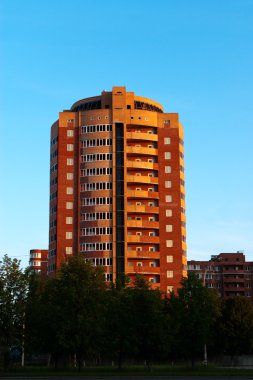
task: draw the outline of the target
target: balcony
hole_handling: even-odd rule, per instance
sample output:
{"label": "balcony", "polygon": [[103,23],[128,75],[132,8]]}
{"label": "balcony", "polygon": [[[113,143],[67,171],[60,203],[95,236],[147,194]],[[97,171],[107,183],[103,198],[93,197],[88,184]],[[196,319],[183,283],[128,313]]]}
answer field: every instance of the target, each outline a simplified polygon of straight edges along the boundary
{"label": "balcony", "polygon": [[139,235],[127,235],[126,238],[127,242],[130,243],[137,243],[154,244],[158,244],[160,240],[159,236],[155,236]]}
{"label": "balcony", "polygon": [[130,258],[147,259],[160,259],[160,251],[153,251],[145,250],[143,249],[142,251],[130,250],[127,251],[127,257]]}
{"label": "balcony", "polygon": [[126,152],[127,154],[142,155],[146,155],[157,156],[158,154],[158,150],[155,148],[141,147],[131,146],[127,146],[126,148]]}
{"label": "balcony", "polygon": [[226,277],[226,274],[224,277],[224,282],[229,282],[233,283],[233,282],[235,283],[240,282],[244,282],[245,280],[244,276],[240,277],[235,275],[234,277],[234,275]]}
{"label": "balcony", "polygon": [[146,176],[131,175],[127,175],[126,178],[127,183],[139,183],[154,184],[158,184],[158,177]]}
{"label": "balcony", "polygon": [[127,268],[126,272],[130,274],[132,273],[141,274],[151,274],[151,275],[155,274],[159,275],[160,273],[160,267],[143,266],[134,265],[132,266],[127,266]]}
{"label": "balcony", "polygon": [[243,286],[235,287],[237,286],[231,286],[231,285],[229,286],[225,285],[224,287],[224,291],[229,292],[243,292],[245,291],[245,287]]}
{"label": "balcony", "polygon": [[127,207],[126,208],[128,213],[146,213],[155,214],[159,214],[159,207],[154,206],[142,205],[127,205]]}
{"label": "balcony", "polygon": [[127,194],[126,192],[127,198],[146,198],[157,199],[159,198],[159,194],[160,193],[151,191],[137,190],[127,190]]}
{"label": "balcony", "polygon": [[137,140],[142,141],[140,140],[149,141],[158,141],[158,135],[156,134],[147,133],[139,132],[126,132],[126,139],[129,140]]}
{"label": "balcony", "polygon": [[157,221],[139,220],[127,220],[127,227],[134,228],[152,228],[159,229],[159,222]]}
{"label": "balcony", "polygon": [[158,170],[158,165],[159,164],[150,162],[142,161],[130,161],[128,160],[126,164],[126,167],[129,168],[146,169],[154,170]]}

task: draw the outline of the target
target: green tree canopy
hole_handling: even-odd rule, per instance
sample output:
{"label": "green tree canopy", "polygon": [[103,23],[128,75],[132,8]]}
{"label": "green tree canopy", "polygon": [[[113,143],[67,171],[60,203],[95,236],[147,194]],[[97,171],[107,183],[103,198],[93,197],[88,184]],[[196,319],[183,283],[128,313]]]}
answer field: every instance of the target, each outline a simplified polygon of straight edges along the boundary
{"label": "green tree canopy", "polygon": [[171,336],[172,338],[172,353],[191,359],[192,365],[195,363],[195,359],[203,353],[204,345],[208,344],[212,335],[213,328],[220,313],[220,300],[216,292],[214,292],[203,286],[202,282],[198,279],[194,273],[189,273],[188,277],[183,279],[181,283],[182,287],[178,291],[177,297],[173,292],[168,302],[168,309],[170,321],[169,328],[172,328]]}
{"label": "green tree canopy", "polygon": [[13,259],[5,255],[0,262],[0,350],[4,358],[4,367],[8,366],[9,360],[9,353],[12,346],[17,346],[21,347],[22,343],[22,338],[24,326],[24,319],[28,288],[29,280],[29,271],[22,270],[20,266],[20,261],[16,259]]}
{"label": "green tree canopy", "polygon": [[229,354],[232,358],[236,355],[252,353],[253,349],[253,307],[249,300],[244,297],[240,296],[234,297],[223,300],[222,305],[222,313],[220,321],[221,343],[223,345],[225,353]]}

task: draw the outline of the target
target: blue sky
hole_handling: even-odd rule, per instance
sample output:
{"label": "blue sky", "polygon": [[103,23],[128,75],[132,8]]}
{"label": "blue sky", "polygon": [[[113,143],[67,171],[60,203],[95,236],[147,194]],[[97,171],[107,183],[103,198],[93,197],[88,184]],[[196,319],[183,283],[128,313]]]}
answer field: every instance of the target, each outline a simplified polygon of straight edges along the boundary
{"label": "blue sky", "polygon": [[0,35],[1,81],[0,104],[1,128],[0,160],[2,181],[1,190],[0,255],[7,254],[21,259],[24,266],[28,264],[29,250],[33,248],[48,248],[49,149],[50,126],[58,117],[58,112],[69,108],[78,99],[98,95],[103,90],[110,90],[113,85],[123,85],[138,95],[148,97],[162,103],[166,112],[178,112],[185,129],[185,147],[188,259],[209,259],[211,254],[244,250],[247,258],[253,261],[253,202],[252,198],[253,178],[252,168],[253,160],[253,95],[253,0],[130,0],[126,1],[42,0],[2,0],[0,6]]}

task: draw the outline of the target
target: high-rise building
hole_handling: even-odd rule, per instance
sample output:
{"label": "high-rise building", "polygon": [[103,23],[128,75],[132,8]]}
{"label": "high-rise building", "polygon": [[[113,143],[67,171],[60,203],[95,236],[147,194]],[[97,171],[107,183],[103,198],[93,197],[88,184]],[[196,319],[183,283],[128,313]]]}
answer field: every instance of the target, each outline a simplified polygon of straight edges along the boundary
{"label": "high-rise building", "polygon": [[50,218],[48,274],[53,275],[63,261],[80,252],[95,265],[102,265],[105,270],[106,281],[114,281],[117,275],[124,273],[132,279],[138,274],[143,275],[152,285],[166,292],[178,287],[183,275],[187,273],[185,216],[184,159],[183,128],[176,113],[164,113],[163,108],[159,103],[126,91],[126,87],[113,87],[112,91],[103,91],[101,95],[77,101],[70,109],[59,113],[59,118],[51,127],[50,196]]}
{"label": "high-rise building", "polygon": [[222,298],[227,298],[240,295],[246,297],[253,302],[253,262],[249,262],[245,260],[245,255],[240,251],[233,253],[221,253],[217,255],[212,255],[210,261],[196,261],[194,260],[188,261],[188,272],[194,272],[198,278],[202,280],[205,286],[209,288],[216,288]]}

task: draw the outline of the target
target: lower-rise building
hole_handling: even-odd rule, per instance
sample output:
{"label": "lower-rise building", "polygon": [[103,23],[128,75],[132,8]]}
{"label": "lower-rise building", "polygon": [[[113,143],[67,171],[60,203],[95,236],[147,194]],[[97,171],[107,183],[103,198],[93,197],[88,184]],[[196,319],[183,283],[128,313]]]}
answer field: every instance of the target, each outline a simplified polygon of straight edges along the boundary
{"label": "lower-rise building", "polygon": [[31,251],[30,249],[30,254],[29,267],[34,271],[42,276],[46,276],[47,274],[48,254],[48,250],[42,249],[32,249]]}
{"label": "lower-rise building", "polygon": [[212,255],[210,261],[198,261],[192,260],[188,261],[188,272],[192,272],[196,273],[197,277],[202,280],[204,284],[209,288],[213,288],[217,289],[222,298],[226,298],[240,295],[249,298],[253,303],[253,295],[252,291],[253,281],[253,262],[246,262],[244,253],[241,250],[234,253],[221,253],[217,255]]}

